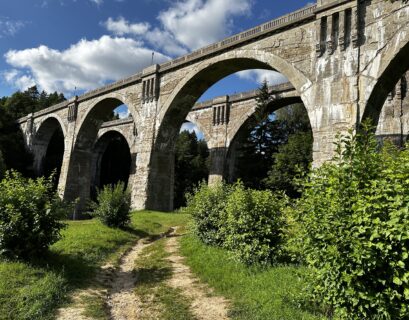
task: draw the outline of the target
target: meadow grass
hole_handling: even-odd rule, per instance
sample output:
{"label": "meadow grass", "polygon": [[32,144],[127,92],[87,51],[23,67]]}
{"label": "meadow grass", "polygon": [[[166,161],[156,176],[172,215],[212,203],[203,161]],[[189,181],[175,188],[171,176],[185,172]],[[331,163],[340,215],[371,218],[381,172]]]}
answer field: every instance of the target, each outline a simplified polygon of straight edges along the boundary
{"label": "meadow grass", "polygon": [[265,268],[257,267],[248,267],[238,262],[234,261],[226,250],[205,245],[193,235],[187,235],[181,239],[181,254],[186,257],[186,262],[200,279],[215,289],[216,293],[224,296],[232,301],[232,308],[229,315],[232,319],[259,320],[293,320],[326,319],[321,315],[313,314],[303,309],[297,300],[305,284],[300,276],[307,271],[304,267],[294,266],[281,266]]}
{"label": "meadow grass", "polygon": [[158,317],[163,320],[194,320],[195,318],[190,309],[190,301],[181,294],[180,290],[169,286],[166,282],[172,275],[171,263],[166,259],[170,254],[166,252],[165,247],[166,237],[157,241],[143,250],[139,259],[135,262],[138,281],[135,288],[135,292],[140,298],[144,306],[145,312],[142,314],[141,319],[151,319]]}
{"label": "meadow grass", "polygon": [[53,319],[55,309],[67,300],[67,293],[71,290],[87,286],[90,284],[98,268],[108,262],[116,263],[121,254],[141,237],[151,237],[167,231],[171,226],[184,223],[189,218],[185,215],[161,213],[150,211],[133,212],[130,226],[126,230],[108,228],[95,219],[79,221],[67,221],[68,227],[62,232],[63,238],[53,245],[45,256],[29,262],[25,262],[0,260],[0,319],[16,320],[35,319]]}

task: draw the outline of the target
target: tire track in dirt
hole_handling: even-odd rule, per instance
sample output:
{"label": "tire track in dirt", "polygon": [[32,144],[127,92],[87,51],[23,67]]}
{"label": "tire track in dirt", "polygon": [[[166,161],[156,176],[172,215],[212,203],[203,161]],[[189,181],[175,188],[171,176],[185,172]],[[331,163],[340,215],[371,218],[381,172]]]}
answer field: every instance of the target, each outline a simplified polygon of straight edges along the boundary
{"label": "tire track in dirt", "polygon": [[188,266],[184,262],[184,258],[179,254],[180,246],[176,236],[170,236],[166,243],[165,249],[170,255],[167,259],[171,262],[173,273],[171,278],[166,282],[171,287],[181,290],[181,293],[191,301],[191,310],[197,319],[202,320],[225,320],[230,318],[228,316],[229,304],[228,300],[223,297],[214,295],[212,290],[208,285],[201,283],[199,279],[195,277]]}

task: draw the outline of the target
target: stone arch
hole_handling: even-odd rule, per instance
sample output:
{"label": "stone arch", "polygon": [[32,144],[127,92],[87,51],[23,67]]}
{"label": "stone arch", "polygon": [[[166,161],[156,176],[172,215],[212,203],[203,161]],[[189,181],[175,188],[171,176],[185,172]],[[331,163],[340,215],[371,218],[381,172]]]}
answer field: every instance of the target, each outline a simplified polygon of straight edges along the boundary
{"label": "stone arch", "polygon": [[[91,190],[92,164],[92,152],[94,144],[97,139],[98,133],[101,126],[116,107],[123,104],[127,105],[132,116],[135,120],[136,110],[124,100],[122,100],[122,95],[116,94],[102,97],[90,105],[85,113],[77,124],[77,128],[71,151],[69,164],[67,169],[66,178],[66,182],[64,192],[64,199],[71,201],[79,198],[78,208],[83,209],[86,202],[90,195]],[[135,164],[132,159],[132,165],[131,172],[133,172]]]}
{"label": "stone arch", "polygon": [[61,169],[62,161],[66,147],[65,137],[66,135],[66,129],[63,122],[59,116],[54,114],[50,114],[42,119],[41,122],[37,125],[37,129],[34,135],[31,148],[34,155],[34,170],[37,175],[49,175],[54,166],[57,171],[57,175],[56,179],[58,180],[59,174]]}
{"label": "stone arch", "polygon": [[[227,149],[224,173],[225,173],[224,179],[230,182],[234,180],[235,173],[236,159],[236,152],[238,152],[239,145],[242,141],[242,140],[247,138],[251,131],[257,123],[256,118],[256,109],[254,108],[242,116],[236,123],[229,131],[229,140],[230,142]],[[301,97],[297,96],[292,97],[288,97],[282,98],[278,97],[270,102],[266,110],[263,111],[263,114],[267,115],[280,109],[297,103],[302,103]]]}
{"label": "stone arch", "polygon": [[[242,115],[239,119],[235,121],[235,125],[230,129],[228,133],[229,141],[233,141],[240,130],[241,130],[245,127],[249,126],[253,121],[254,123],[256,112],[256,108],[250,110],[246,113],[242,114]],[[274,98],[269,104],[267,110],[264,110],[263,114],[269,114],[281,108],[291,105],[291,104],[302,103],[302,99],[298,96],[293,97],[284,97],[286,98],[278,97]]]}
{"label": "stone arch", "polygon": [[[104,185],[114,183],[121,181],[127,185],[128,183],[130,173],[132,156],[131,155],[131,145],[125,135],[119,130],[113,128],[105,132],[97,138],[92,149],[91,172],[92,175],[91,180],[91,195],[95,192],[96,188],[100,188]],[[113,161],[117,162],[115,167],[112,167]],[[111,159],[105,159],[108,155]]]}
{"label": "stone arch", "polygon": [[379,63],[380,65],[379,70],[374,78],[376,82],[369,94],[362,117],[362,119],[371,119],[374,124],[378,124],[380,113],[389,93],[393,90],[399,80],[405,72],[409,70],[409,29],[405,34],[404,39],[400,38],[401,32],[385,48],[381,54],[371,63],[374,64]]}
{"label": "stone arch", "polygon": [[[102,138],[102,136],[109,132],[113,131],[124,137],[130,149],[132,149],[133,143],[134,145],[134,140],[131,139],[130,135],[125,133],[120,127],[110,127],[109,129],[105,130],[101,133],[98,133],[98,135],[96,141],[97,141]],[[137,129],[134,129],[132,135],[137,136]]]}
{"label": "stone arch", "polygon": [[260,69],[275,70],[286,76],[293,85],[303,100],[308,110],[309,106],[308,97],[306,93],[312,85],[311,81],[297,69],[283,59],[271,53],[260,50],[247,50],[242,49],[228,52],[202,62],[195,66],[191,72],[180,81],[167,99],[163,103],[158,116],[160,124],[151,155],[148,191],[147,207],[162,210],[168,211],[173,209],[174,160],[173,155],[175,138],[182,123],[198,98],[213,84],[225,77],[236,72],[251,69]]}
{"label": "stone arch", "polygon": [[[135,108],[133,103],[126,96],[115,92],[103,96],[96,99],[93,103],[88,106],[86,111],[82,117],[78,121],[76,127],[78,127],[76,137],[78,137],[78,135],[85,122],[90,116],[94,116],[91,114],[96,111],[94,109],[104,105],[109,106],[109,112],[111,112],[117,107],[123,104],[127,106],[130,114],[133,119],[139,119],[140,117],[138,110]],[[106,113],[106,109],[101,111]],[[135,125],[137,126],[137,121],[135,121]],[[139,128],[137,127],[137,131],[139,132]]]}
{"label": "stone arch", "polygon": [[211,138],[211,134],[208,129],[204,126],[202,124],[197,118],[196,120],[192,114],[188,114],[187,118],[186,116],[186,121],[190,122],[198,127],[199,130],[203,133],[205,141],[206,141],[208,144]]}

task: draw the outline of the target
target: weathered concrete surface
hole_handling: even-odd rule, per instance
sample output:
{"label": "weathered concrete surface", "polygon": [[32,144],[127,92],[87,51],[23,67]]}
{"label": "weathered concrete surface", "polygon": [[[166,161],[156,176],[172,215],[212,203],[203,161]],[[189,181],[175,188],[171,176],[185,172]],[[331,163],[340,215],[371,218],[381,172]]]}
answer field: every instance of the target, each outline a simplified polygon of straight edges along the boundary
{"label": "weathered concrete surface", "polygon": [[[409,3],[399,0],[392,2],[381,0],[364,1],[350,0],[320,0],[317,4],[266,23],[161,65],[154,65],[131,77],[85,94],[73,100],[21,119],[21,126],[26,135],[27,144],[38,153],[37,162],[41,161],[48,135],[41,132],[42,139],[35,140],[42,123],[46,125],[46,117],[58,119],[65,136],[65,150],[59,186],[60,194],[70,200],[80,197],[82,203],[89,195],[92,164],[92,149],[105,116],[121,103],[128,105],[134,123],[133,136],[125,134],[135,161],[130,183],[134,207],[167,210],[172,210],[173,196],[174,145],[180,127],[187,117],[196,100],[213,84],[222,78],[237,71],[257,68],[277,70],[286,76],[294,87],[294,91],[304,104],[310,118],[314,141],[313,149],[314,165],[318,166],[332,157],[334,149],[333,142],[336,134],[358,126],[363,117],[370,117],[378,122],[385,101],[397,82],[409,68]],[[222,163],[234,133],[234,125],[229,123],[237,115],[226,113],[228,102],[225,97],[212,103],[219,121],[216,125],[209,127],[210,116],[200,124],[208,137],[214,164],[210,181],[220,180]],[[389,133],[396,130],[396,117],[378,130]],[[245,119],[249,115],[240,111],[238,117]]]}

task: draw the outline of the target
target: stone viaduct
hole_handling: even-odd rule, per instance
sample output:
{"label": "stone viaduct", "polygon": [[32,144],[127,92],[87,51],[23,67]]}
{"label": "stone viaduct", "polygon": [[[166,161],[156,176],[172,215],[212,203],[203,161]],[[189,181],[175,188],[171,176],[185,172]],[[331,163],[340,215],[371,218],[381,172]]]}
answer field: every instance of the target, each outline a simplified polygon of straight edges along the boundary
{"label": "stone viaduct", "polygon": [[[312,127],[314,166],[319,165],[333,156],[333,142],[337,133],[344,133],[351,128],[357,128],[363,118],[371,118],[378,126],[378,134],[403,136],[407,129],[405,99],[407,92],[406,72],[409,68],[409,5],[406,0],[318,0],[317,4],[309,6],[160,65],[153,65],[134,75],[23,118],[19,122],[28,146],[35,154],[37,170],[41,168],[50,140],[57,129],[62,132],[64,148],[58,192],[67,200],[80,199],[80,205],[88,198],[98,156],[103,147],[104,136],[115,132],[128,142],[131,157],[129,183],[132,193],[132,204],[135,209],[173,210],[174,145],[181,126],[186,119],[196,123],[204,133],[210,149],[212,163],[210,183],[225,175],[235,138],[241,128],[255,112],[254,96],[237,96],[216,98],[210,103],[195,104],[201,95],[214,83],[235,72],[251,69],[275,70],[286,76],[291,84],[271,89],[276,91],[271,104],[271,111],[296,102],[303,102]],[[121,103],[128,106],[131,118],[107,123],[103,120]]]}

